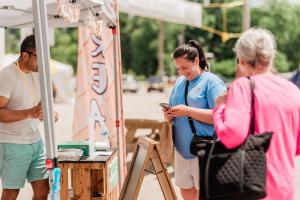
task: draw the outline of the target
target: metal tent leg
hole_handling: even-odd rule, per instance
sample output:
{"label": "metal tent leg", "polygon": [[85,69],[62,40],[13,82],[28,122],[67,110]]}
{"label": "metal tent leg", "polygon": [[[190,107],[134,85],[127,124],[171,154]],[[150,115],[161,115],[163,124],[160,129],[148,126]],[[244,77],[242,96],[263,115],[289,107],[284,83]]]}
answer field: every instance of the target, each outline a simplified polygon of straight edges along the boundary
{"label": "metal tent leg", "polygon": [[44,121],[46,152],[47,159],[51,161],[52,159],[52,167],[49,168],[54,170],[52,175],[52,172],[50,176],[51,186],[51,191],[50,195],[52,200],[59,200],[60,169],[56,167],[58,166],[57,159],[54,127],[53,112],[52,85],[49,66],[50,57],[47,33],[48,33],[48,29],[47,12],[46,7],[45,0],[32,0],[33,9],[33,13],[35,28],[35,35],[37,55],[39,68],[39,74],[42,104]]}

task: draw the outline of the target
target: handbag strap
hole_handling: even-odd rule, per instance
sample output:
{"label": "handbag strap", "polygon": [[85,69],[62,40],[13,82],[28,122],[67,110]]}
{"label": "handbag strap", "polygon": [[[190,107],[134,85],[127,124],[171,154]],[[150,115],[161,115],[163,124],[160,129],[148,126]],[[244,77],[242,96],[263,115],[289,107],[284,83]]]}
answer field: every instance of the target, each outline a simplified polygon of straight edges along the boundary
{"label": "handbag strap", "polygon": [[[205,189],[207,197],[210,197],[209,189],[208,185],[208,177],[211,160],[212,156],[216,143],[217,137],[214,137],[214,139],[211,148],[210,148],[206,164],[205,175],[205,180],[204,180],[207,187],[205,187]],[[250,80],[251,98],[251,116],[250,120],[251,120],[250,134],[254,134],[254,97],[254,81],[250,77],[246,77]],[[247,138],[241,145],[241,148],[244,152],[245,148],[245,143],[247,142]],[[242,186],[241,190],[243,191],[244,190],[243,185]],[[242,181],[244,181],[243,178]],[[216,135],[215,133],[214,135]]]}
{"label": "handbag strap", "polygon": [[[196,134],[196,129],[192,118],[190,117],[188,117],[188,121],[191,129],[192,131],[193,136],[197,135]],[[187,79],[185,87],[185,94],[184,92],[185,98],[185,103],[187,107],[188,105],[187,99],[188,91],[189,82]]]}
{"label": "handbag strap", "polygon": [[254,134],[254,128],[255,124],[254,115],[254,83],[253,79],[252,79],[249,77],[247,77],[250,81],[251,97],[251,121],[250,134]]}
{"label": "handbag strap", "polygon": [[[248,133],[248,135],[250,131],[250,134],[254,134],[255,121],[254,118],[254,91],[255,85],[253,79],[250,78],[252,77],[247,77],[250,81],[251,97],[251,109],[250,128]],[[213,138],[215,142],[217,139],[218,138],[216,133],[214,132]]]}

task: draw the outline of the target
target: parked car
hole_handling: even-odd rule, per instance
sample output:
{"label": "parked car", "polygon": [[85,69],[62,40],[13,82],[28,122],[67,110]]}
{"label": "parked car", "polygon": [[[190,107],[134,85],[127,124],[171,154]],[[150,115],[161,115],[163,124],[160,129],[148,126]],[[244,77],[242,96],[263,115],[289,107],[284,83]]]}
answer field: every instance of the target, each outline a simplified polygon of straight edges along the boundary
{"label": "parked car", "polygon": [[150,76],[147,81],[148,82],[147,87],[148,85],[147,90],[147,92],[153,91],[154,90],[162,92],[164,91],[164,83],[162,78],[157,76]]}
{"label": "parked car", "polygon": [[129,74],[123,74],[122,77],[123,88],[123,92],[129,92],[136,93],[139,89],[139,85],[137,81],[133,75]]}

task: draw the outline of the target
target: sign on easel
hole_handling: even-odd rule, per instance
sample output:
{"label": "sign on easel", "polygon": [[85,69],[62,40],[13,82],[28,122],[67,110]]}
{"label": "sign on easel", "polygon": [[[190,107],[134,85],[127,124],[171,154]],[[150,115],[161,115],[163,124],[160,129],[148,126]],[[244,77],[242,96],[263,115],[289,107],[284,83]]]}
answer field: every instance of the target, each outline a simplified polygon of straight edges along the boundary
{"label": "sign on easel", "polygon": [[148,168],[150,165],[153,174],[157,176],[162,192],[166,200],[177,200],[175,192],[166,167],[163,163],[161,154],[159,150],[158,143],[146,137],[140,137],[138,140],[131,163],[131,165],[127,174],[124,184],[122,188],[121,194],[119,200],[137,200],[138,196],[143,180],[145,171],[150,172]]}

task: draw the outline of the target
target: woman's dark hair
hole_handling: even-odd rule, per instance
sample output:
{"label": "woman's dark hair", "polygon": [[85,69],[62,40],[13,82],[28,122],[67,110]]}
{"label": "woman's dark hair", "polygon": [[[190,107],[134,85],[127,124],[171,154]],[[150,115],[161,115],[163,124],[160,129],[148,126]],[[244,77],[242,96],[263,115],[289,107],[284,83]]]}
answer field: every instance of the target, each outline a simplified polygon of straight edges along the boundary
{"label": "woman's dark hair", "polygon": [[30,35],[28,36],[23,40],[21,44],[20,50],[21,54],[23,52],[29,52],[33,53],[31,52],[36,49],[35,41],[35,37],[34,35]]}
{"label": "woman's dark hair", "polygon": [[200,43],[194,40],[190,40],[188,43],[181,46],[177,47],[173,54],[173,59],[175,59],[181,57],[182,57],[188,60],[189,61],[194,62],[196,57],[200,58],[199,59],[199,64],[201,69],[206,70],[208,69],[208,64],[202,47]]}

